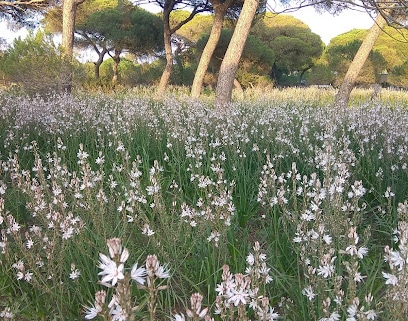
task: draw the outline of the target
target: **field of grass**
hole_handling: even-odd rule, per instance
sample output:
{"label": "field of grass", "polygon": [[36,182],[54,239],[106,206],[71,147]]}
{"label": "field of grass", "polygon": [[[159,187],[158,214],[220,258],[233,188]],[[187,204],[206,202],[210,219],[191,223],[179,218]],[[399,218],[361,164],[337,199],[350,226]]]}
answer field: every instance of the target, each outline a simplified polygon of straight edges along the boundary
{"label": "field of grass", "polygon": [[268,93],[248,92],[224,110],[215,109],[212,96],[200,101],[191,100],[184,92],[173,92],[159,101],[149,91],[110,95],[51,95],[47,97],[20,97],[3,91],[0,95],[0,320],[193,320],[294,320],[350,321],[357,320],[408,320],[408,93],[383,90],[375,98],[369,90],[354,91],[349,108],[340,110],[332,107],[334,91],[310,89],[279,89]]}

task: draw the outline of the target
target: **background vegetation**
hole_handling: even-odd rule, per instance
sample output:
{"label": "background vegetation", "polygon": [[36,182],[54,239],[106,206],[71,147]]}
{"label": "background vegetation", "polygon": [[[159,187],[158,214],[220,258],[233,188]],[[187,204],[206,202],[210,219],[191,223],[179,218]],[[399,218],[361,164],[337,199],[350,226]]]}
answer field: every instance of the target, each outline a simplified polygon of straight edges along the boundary
{"label": "background vegetation", "polygon": [[[118,85],[129,87],[157,84],[165,64],[162,34],[163,25],[159,17],[124,2],[119,7],[116,3],[92,1],[85,5],[77,17],[76,32],[76,45],[80,56],[86,49],[88,54],[92,53],[92,62],[74,61],[75,88],[98,89],[110,90]],[[289,15],[277,15],[266,13],[255,20],[243,54],[237,75],[238,82],[244,88],[272,86],[309,85],[339,85],[367,31],[363,30],[352,30],[335,38],[325,47],[319,36],[311,32],[307,25]],[[43,23],[47,32],[32,33],[25,39],[17,39],[12,46],[3,50],[0,59],[0,71],[4,83],[21,87],[31,93],[36,87],[39,92],[46,88],[53,89],[58,88],[57,66],[62,63],[62,52],[53,42],[53,37],[48,32],[55,34],[61,31],[61,10],[55,9],[47,13]],[[387,27],[377,42],[357,81],[357,86],[368,86],[374,84],[404,88],[407,83],[407,64],[408,48],[405,40],[406,31]],[[198,14],[194,19],[180,28],[173,37],[174,69],[171,80],[174,85],[190,86],[192,83],[199,59],[210,33],[213,16]],[[224,30],[209,67],[204,83],[209,89],[215,86],[219,68],[234,27],[232,19],[224,22]],[[171,24],[176,24],[188,17],[189,12],[177,10],[171,14]],[[39,81],[38,74],[44,75],[43,79]]]}

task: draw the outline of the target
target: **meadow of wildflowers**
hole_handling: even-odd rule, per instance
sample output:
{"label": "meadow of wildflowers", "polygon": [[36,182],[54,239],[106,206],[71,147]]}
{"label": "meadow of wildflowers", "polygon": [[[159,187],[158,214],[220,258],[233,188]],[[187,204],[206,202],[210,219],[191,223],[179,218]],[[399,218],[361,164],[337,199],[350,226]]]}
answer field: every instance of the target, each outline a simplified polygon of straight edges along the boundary
{"label": "meadow of wildflowers", "polygon": [[350,108],[340,110],[332,108],[333,92],[313,89],[288,89],[269,93],[247,92],[245,100],[237,100],[224,110],[214,109],[212,97],[197,102],[182,94],[171,94],[159,101],[147,92],[110,95],[52,95],[45,97],[23,97],[0,91],[0,320],[206,320],[319,320],[323,321],[386,320],[408,320],[408,98],[406,93],[383,90],[376,98],[368,91],[355,91]]}

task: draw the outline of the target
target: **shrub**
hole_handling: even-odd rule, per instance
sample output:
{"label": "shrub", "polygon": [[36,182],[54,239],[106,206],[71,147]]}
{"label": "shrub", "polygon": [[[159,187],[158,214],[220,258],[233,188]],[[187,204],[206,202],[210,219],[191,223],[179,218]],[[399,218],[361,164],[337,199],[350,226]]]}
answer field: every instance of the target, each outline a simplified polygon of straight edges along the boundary
{"label": "shrub", "polygon": [[16,84],[22,89],[29,94],[37,94],[42,95],[60,89],[61,85],[65,82],[61,77],[65,74],[63,69],[70,68],[74,68],[74,83],[83,75],[79,64],[74,62],[73,64],[62,57],[60,48],[55,45],[51,36],[39,31],[35,34],[31,33],[23,40],[18,37],[14,42],[12,47],[6,51],[0,61],[0,69],[9,81]]}

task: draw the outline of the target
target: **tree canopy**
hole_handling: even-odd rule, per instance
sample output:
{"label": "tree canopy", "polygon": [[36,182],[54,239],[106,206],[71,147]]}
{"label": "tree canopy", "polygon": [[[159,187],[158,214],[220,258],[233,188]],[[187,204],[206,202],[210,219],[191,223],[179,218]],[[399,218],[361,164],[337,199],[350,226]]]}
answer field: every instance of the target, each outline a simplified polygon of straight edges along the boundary
{"label": "tree canopy", "polygon": [[[77,26],[82,25],[86,20],[91,15],[95,12],[102,10],[102,11],[109,8],[114,8],[118,6],[118,0],[87,0],[80,6],[80,10],[77,11],[75,21]],[[62,33],[62,6],[60,2],[58,5],[49,9],[45,14],[42,23],[44,27],[47,32],[58,33]],[[126,3],[125,0],[121,3]]]}
{"label": "tree canopy", "polygon": [[[99,55],[99,60],[94,64],[97,69],[102,61],[102,55],[106,52],[114,59],[114,75],[112,81],[116,82],[118,75],[118,67],[120,60],[120,56],[124,50],[137,55],[147,55],[163,50],[163,24],[160,18],[143,9],[130,5],[122,5],[112,8],[97,11],[90,15],[82,25],[78,27],[78,33],[83,36],[84,42],[92,46]],[[95,74],[98,78],[98,72],[95,68]],[[102,48],[102,50],[98,49],[98,46]],[[110,52],[114,50],[114,55]]]}
{"label": "tree canopy", "polygon": [[271,67],[273,77],[276,81],[280,82],[283,75],[287,75],[297,73],[299,77],[298,79],[300,82],[305,72],[312,67],[323,52],[323,44],[319,35],[313,33],[308,26],[301,21],[289,15],[277,15],[268,13],[262,20],[258,21],[252,29],[251,34],[255,36],[268,46],[275,54],[275,59]]}
{"label": "tree canopy", "polygon": [[[378,82],[380,75],[386,73],[388,76],[387,82],[392,85],[399,86],[407,85],[402,76],[406,70],[406,63],[408,60],[408,45],[404,40],[408,35],[408,31],[397,30],[391,27],[386,27],[377,40],[362,70],[357,82],[365,84]],[[337,83],[341,80],[364,38],[368,31],[360,29],[354,29],[332,39],[326,49],[324,55],[324,59],[328,64],[332,71],[336,73]]]}
{"label": "tree canopy", "polygon": [[163,26],[160,18],[143,9],[136,7],[128,7],[124,9],[116,7],[97,11],[91,14],[88,19],[78,26],[78,29],[88,33],[97,35],[111,43],[115,47],[120,47],[136,54],[148,54],[154,51],[162,50],[163,42],[162,33],[163,35]]}
{"label": "tree canopy", "polygon": [[0,2],[0,18],[4,18],[7,19],[13,23],[22,26],[26,26],[31,27],[35,25],[37,20],[35,16],[39,13],[43,13],[51,7],[56,5],[56,0],[4,0]]}
{"label": "tree canopy", "polygon": [[[190,23],[183,25],[180,29],[176,31],[176,34],[186,39],[191,42],[196,42],[204,35],[210,33],[214,19],[213,15],[207,14],[197,14],[194,18]],[[182,10],[178,10],[172,14],[171,19],[171,24],[174,25],[187,18],[190,12]]]}
{"label": "tree canopy", "polygon": [[[386,27],[383,32],[378,38],[373,48],[375,50],[379,50],[387,62],[386,68],[390,69],[397,65],[401,65],[408,60],[408,45],[406,41],[408,34],[408,30],[397,30],[391,27]],[[353,29],[332,39],[328,46],[328,50],[332,47],[344,45],[356,40],[363,40],[368,31],[363,29]]]}
{"label": "tree canopy", "polygon": [[[249,35],[242,54],[239,69],[239,73],[241,76],[239,80],[242,85],[248,86],[250,81],[249,78],[254,78],[254,76],[267,76],[275,58],[275,52],[259,39],[253,35]],[[232,36],[232,30],[226,28],[222,33],[211,60],[209,71],[214,74],[217,74]],[[196,47],[199,53],[203,49],[210,35],[207,34],[198,40]],[[248,75],[252,73],[252,77]],[[246,74],[247,79],[244,78]]]}
{"label": "tree canopy", "polygon": [[[168,11],[168,30],[164,38],[166,24],[160,17],[137,7],[129,0],[87,0],[78,8],[75,21],[75,47],[82,49],[93,48],[99,58],[94,60],[95,67],[99,68],[108,53],[117,61],[127,53],[134,55],[126,61],[127,67],[120,69],[124,72],[137,71],[137,56],[163,53],[164,39],[171,40],[168,50],[172,50],[171,56],[166,57],[167,63],[176,64],[176,74],[172,76],[173,83],[191,85],[191,81],[197,73],[197,65],[201,58],[215,19],[214,1],[204,0],[197,2],[186,0],[153,0],[155,4]],[[298,84],[305,74],[309,83],[334,83],[339,84],[368,30],[352,30],[333,39],[325,50],[320,37],[312,32],[306,24],[290,15],[282,14],[264,13],[252,22],[252,27],[240,60],[236,77],[243,86],[253,86],[272,76],[277,84]],[[407,48],[408,30],[386,27],[378,39],[362,71],[358,83],[365,84],[377,82],[379,74],[387,73],[389,85],[407,86],[408,52]],[[234,27],[230,20],[222,19],[223,30],[207,71],[205,83],[214,85]],[[62,4],[37,0],[40,6],[27,9],[26,13],[45,12],[44,25],[47,31],[62,33]],[[330,3],[322,2],[313,4],[318,8],[325,7],[332,11],[340,10],[342,1],[336,0]],[[164,68],[162,58],[152,66],[151,81],[157,81],[157,75]],[[229,16],[244,2],[237,0],[230,9]],[[399,23],[404,21],[401,12],[397,10]],[[4,5],[0,9],[0,15],[6,15]],[[402,5],[398,0],[394,3],[400,10]],[[150,67],[146,63],[143,67],[144,73]],[[182,10],[188,7],[194,11],[194,16],[191,11]],[[111,61],[106,69],[116,65]],[[258,12],[262,12],[263,6],[258,6]],[[375,9],[372,3],[370,9],[374,13]],[[198,14],[206,9],[208,14]],[[352,1],[345,5],[357,5]],[[360,5],[367,5],[371,2],[366,1]],[[95,68],[95,77],[99,78],[98,73]],[[124,75],[123,80],[131,78]],[[23,3],[15,1],[16,5]],[[133,62],[134,68],[129,67]]]}

